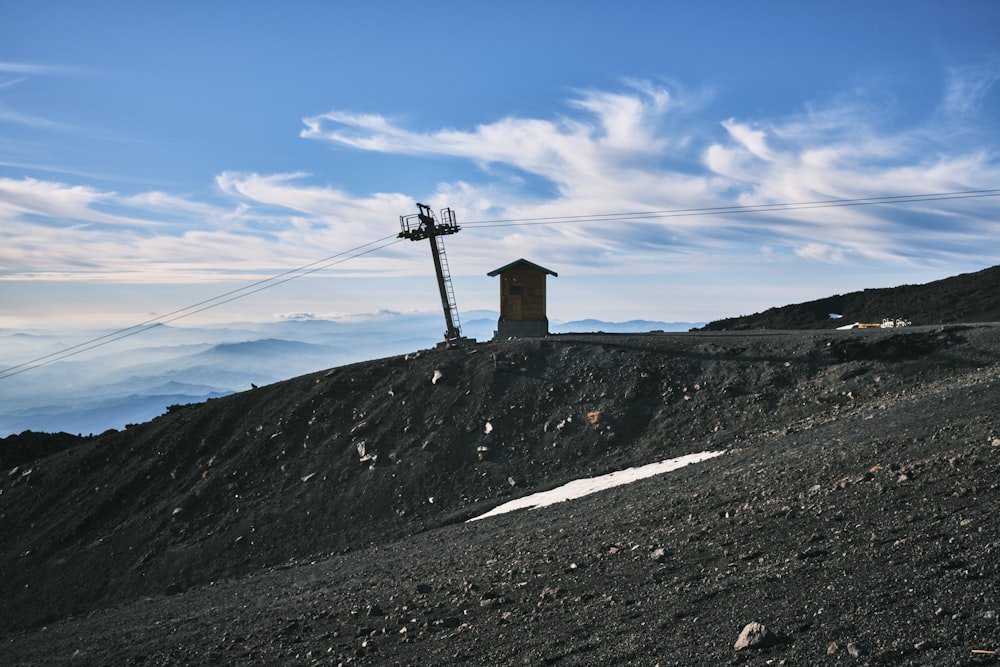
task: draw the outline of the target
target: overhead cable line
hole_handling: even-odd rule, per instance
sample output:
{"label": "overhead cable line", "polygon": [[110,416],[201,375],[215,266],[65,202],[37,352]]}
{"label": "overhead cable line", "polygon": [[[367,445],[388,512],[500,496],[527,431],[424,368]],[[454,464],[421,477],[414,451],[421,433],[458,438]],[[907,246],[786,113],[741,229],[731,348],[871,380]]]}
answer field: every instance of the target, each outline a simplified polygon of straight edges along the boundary
{"label": "overhead cable line", "polygon": [[[781,203],[646,211],[635,212],[472,221],[462,223],[464,227],[482,228],[655,219],[679,217],[790,211],[823,208],[900,204],[919,202],[1000,196],[1000,188],[964,191]],[[123,329],[118,330],[53,353],[4,369],[0,369],[0,380],[79,354],[245,297],[381,249],[399,242],[397,235],[391,235],[362,244],[353,248],[267,278]]]}
{"label": "overhead cable line", "polygon": [[858,206],[900,204],[916,202],[991,197],[1000,196],[1000,189],[952,192],[845,199],[841,199],[750,205],[743,205],[615,213],[565,216],[557,216],[511,219],[503,219],[462,222],[463,226],[480,228],[612,221],[625,220],[635,220],[745,213],[777,212],[810,209]]}
{"label": "overhead cable line", "polygon": [[149,330],[157,326],[164,325],[277,286],[319,271],[329,267],[376,251],[401,241],[393,235],[366,243],[336,254],[284,272],[151,319],[126,328],[117,330],[50,354],[4,369],[0,369],[0,380],[23,373],[38,367],[50,364]]}

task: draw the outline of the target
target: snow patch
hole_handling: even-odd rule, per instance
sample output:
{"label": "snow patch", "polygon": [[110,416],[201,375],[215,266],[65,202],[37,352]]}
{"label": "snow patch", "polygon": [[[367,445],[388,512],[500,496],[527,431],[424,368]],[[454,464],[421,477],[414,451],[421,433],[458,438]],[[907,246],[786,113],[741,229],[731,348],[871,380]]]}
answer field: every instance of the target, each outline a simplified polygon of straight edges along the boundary
{"label": "snow patch", "polygon": [[501,505],[486,513],[468,520],[470,522],[520,509],[534,509],[578,498],[611,488],[675,470],[685,466],[721,455],[724,451],[706,451],[590,478],[575,480],[555,489],[526,496]]}

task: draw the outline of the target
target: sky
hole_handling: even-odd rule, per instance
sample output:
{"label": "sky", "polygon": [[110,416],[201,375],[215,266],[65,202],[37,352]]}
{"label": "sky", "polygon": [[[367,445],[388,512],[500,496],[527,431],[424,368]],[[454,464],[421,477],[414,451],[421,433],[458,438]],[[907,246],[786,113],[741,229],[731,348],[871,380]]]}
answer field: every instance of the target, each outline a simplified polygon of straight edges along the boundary
{"label": "sky", "polygon": [[400,216],[416,213],[416,202],[454,210],[462,230],[444,239],[458,310],[498,309],[498,281],[485,274],[522,257],[549,269],[549,319],[706,321],[866,288],[921,283],[1000,264],[1000,3],[987,1],[675,2],[510,1],[501,3],[428,2],[69,2],[0,0],[0,329],[127,326],[159,318],[199,324],[440,309],[429,246],[397,238]]}

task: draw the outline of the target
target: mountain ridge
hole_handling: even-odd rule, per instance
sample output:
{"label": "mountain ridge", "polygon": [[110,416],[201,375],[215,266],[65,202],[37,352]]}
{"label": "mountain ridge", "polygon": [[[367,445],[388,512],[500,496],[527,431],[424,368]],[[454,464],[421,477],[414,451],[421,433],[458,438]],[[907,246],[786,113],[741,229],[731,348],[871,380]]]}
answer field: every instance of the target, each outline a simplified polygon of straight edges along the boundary
{"label": "mountain ridge", "polygon": [[917,285],[904,285],[886,288],[875,288],[844,294],[838,294],[812,301],[772,308],[755,314],[726,318],[709,323],[702,328],[708,331],[760,329],[831,329],[849,322],[881,323],[884,318],[903,319],[915,324],[944,324],[1000,321],[1000,304],[996,295],[1000,292],[1000,265],[978,271]]}

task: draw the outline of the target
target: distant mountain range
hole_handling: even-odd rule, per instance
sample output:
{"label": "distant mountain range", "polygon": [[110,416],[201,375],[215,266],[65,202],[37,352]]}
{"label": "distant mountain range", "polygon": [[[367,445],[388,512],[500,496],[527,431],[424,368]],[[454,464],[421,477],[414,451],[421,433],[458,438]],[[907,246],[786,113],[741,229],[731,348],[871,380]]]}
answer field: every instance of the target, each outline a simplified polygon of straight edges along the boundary
{"label": "distant mountain range", "polygon": [[[150,420],[177,404],[194,403],[324,369],[431,348],[443,339],[444,322],[440,313],[381,312],[333,320],[299,317],[268,323],[246,323],[212,327],[178,328],[162,325],[91,351],[0,379],[0,437],[26,430],[88,434]],[[879,322],[884,318],[902,318],[918,324],[1000,321],[1000,266],[925,284],[865,290],[708,323],[647,321],[608,322],[594,319],[550,323],[551,333],[634,333],[656,331],[771,329],[831,329],[849,322]],[[63,332],[0,331],[0,370],[59,352],[115,332],[101,331]],[[462,313],[462,333],[481,342],[492,339],[497,323],[497,311],[481,310]]]}
{"label": "distant mountain range", "polygon": [[[334,320],[297,318],[268,323],[248,323],[193,328],[156,325],[141,333],[0,380],[0,437],[25,431],[64,432],[88,435],[147,421],[165,412],[170,405],[196,403],[320,370],[434,347],[443,337],[443,317],[438,313],[379,313]],[[1,368],[7,368],[84,344],[105,335],[114,340],[113,331],[29,332],[0,330]],[[670,323],[639,320],[620,323],[586,320],[574,322],[552,322],[552,333],[604,331],[609,332],[677,331],[690,329],[693,323]],[[481,341],[492,339],[499,313],[493,311],[463,312],[463,334]]]}

